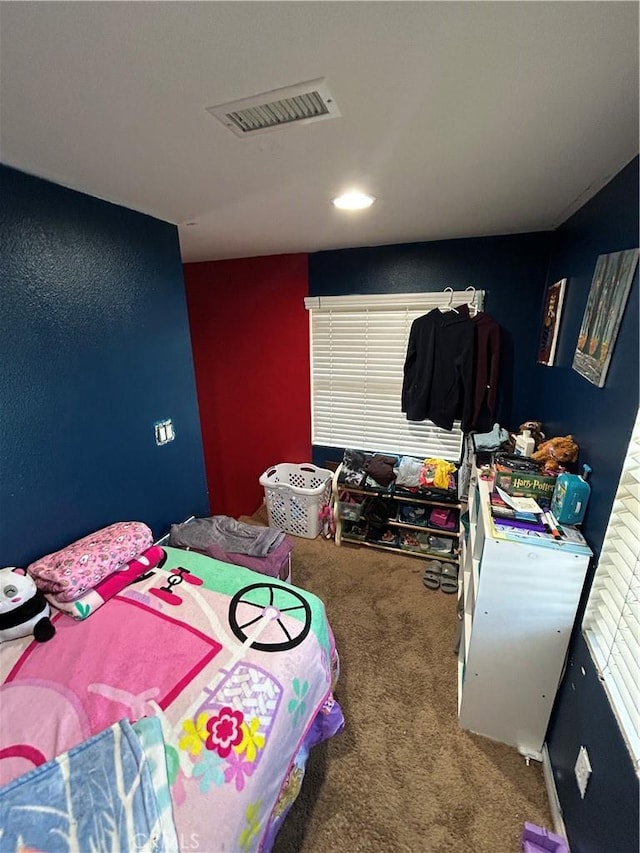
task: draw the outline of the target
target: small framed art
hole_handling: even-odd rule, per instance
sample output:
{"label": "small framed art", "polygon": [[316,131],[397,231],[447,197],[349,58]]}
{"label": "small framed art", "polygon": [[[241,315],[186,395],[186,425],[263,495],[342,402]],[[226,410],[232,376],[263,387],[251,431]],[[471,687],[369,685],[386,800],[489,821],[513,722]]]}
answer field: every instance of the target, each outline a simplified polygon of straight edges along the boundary
{"label": "small framed art", "polygon": [[537,363],[552,367],[554,361],[567,279],[563,278],[548,287],[545,296],[543,319],[537,358]]}

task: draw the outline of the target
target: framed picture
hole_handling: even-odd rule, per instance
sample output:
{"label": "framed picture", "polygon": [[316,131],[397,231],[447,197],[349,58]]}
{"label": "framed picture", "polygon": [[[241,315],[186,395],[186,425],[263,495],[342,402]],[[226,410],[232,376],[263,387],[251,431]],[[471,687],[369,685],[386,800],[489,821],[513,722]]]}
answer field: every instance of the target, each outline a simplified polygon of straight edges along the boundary
{"label": "framed picture", "polygon": [[573,368],[586,379],[599,387],[604,387],[607,373],[638,260],[639,251],[637,248],[599,256],[596,265],[574,357]]}
{"label": "framed picture", "polygon": [[543,319],[537,358],[538,363],[548,366],[552,366],[554,361],[567,279],[563,278],[548,287],[545,296]]}

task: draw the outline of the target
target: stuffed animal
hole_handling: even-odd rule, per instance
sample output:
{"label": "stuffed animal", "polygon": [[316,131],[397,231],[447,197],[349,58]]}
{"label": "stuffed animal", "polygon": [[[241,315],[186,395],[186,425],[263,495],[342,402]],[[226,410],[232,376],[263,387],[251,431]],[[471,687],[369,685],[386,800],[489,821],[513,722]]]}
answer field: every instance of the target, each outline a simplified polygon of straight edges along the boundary
{"label": "stuffed animal", "polygon": [[571,434],[567,436],[552,438],[542,443],[536,452],[533,453],[531,458],[542,463],[544,472],[551,473],[558,473],[565,470],[567,464],[574,463],[577,461],[579,449]]}
{"label": "stuffed animal", "polygon": [[42,592],[38,590],[33,579],[21,568],[8,567],[0,569],[0,643],[32,634],[38,642],[46,642],[54,636],[55,628],[50,619],[50,607]]}

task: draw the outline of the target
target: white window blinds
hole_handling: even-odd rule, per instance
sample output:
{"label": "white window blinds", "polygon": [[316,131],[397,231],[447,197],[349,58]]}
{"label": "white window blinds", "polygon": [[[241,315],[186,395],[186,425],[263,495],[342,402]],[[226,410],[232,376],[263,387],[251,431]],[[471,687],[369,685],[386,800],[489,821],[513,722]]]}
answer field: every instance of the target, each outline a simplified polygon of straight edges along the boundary
{"label": "white window blinds", "polygon": [[[451,293],[433,293],[312,297],[305,299],[305,305],[310,311],[312,410],[312,440],[314,444],[455,460],[461,456],[462,435],[458,422],[451,431],[444,430],[427,421],[418,423],[408,422],[401,410],[401,396],[404,364],[411,325],[414,319],[437,307],[447,307]],[[460,291],[453,294],[452,306],[473,302],[482,309],[483,292]]]}
{"label": "white window blinds", "polygon": [[600,673],[612,706],[634,759],[636,771],[640,773],[640,582],[639,555],[640,527],[640,412],[633,431],[610,518],[582,626],[585,637]]}

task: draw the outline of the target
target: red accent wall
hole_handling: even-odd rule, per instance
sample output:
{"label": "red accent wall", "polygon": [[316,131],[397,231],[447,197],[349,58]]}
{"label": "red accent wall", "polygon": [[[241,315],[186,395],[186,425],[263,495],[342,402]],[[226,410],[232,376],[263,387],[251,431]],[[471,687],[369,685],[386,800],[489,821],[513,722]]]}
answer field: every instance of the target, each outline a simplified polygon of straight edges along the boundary
{"label": "red accent wall", "polygon": [[308,294],[308,257],[305,253],[233,260],[184,264],[184,272],[211,513],[236,517],[253,513],[262,503],[264,490],[257,480],[269,466],[279,463],[311,461],[311,443],[308,315],[303,300]]}

